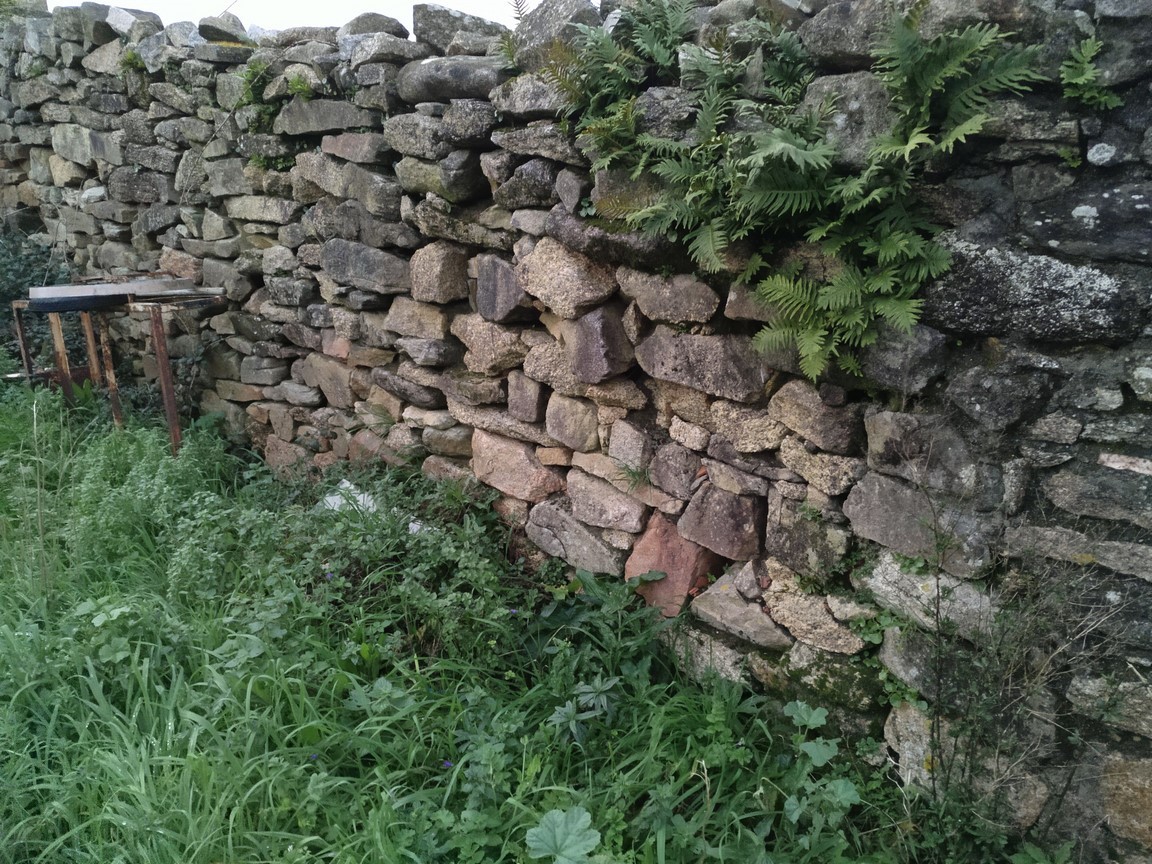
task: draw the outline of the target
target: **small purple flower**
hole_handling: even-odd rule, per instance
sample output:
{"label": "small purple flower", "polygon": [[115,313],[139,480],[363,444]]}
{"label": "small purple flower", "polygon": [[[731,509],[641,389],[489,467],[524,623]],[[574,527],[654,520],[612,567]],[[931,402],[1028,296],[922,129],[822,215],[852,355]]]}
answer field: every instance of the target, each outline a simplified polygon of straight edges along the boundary
{"label": "small purple flower", "polygon": [[515,608],[510,608],[508,611],[510,615],[514,615],[513,616],[518,614],[518,610]]}
{"label": "small purple flower", "polygon": [[454,763],[448,759],[443,759],[441,765],[445,769],[454,767]]}
{"label": "small purple flower", "polygon": [[329,582],[333,580],[334,576],[335,575],[331,572],[326,572],[324,578]]}
{"label": "small purple flower", "polygon": [[314,761],[318,759],[318,754],[312,753],[314,754],[310,754],[309,759],[310,761]]}

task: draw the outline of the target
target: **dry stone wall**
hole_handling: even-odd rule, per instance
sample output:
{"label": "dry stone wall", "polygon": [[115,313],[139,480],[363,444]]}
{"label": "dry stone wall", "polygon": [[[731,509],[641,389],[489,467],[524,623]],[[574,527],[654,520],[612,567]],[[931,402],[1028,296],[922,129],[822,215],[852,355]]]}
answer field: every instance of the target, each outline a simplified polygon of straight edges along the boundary
{"label": "dry stone wall", "polygon": [[[517,75],[500,51],[504,27],[428,4],[414,7],[414,34],[386,15],[366,14],[341,27],[299,28],[251,39],[232,15],[165,26],[153,15],[89,3],[48,13],[34,4],[6,24],[0,49],[0,203],[11,221],[36,225],[86,275],[168,271],[224,292],[220,307],[172,319],[177,356],[202,357],[203,411],[219,412],[275,466],[325,466],[342,459],[420,462],[428,474],[479,481],[500,491],[499,511],[542,551],[585,569],[629,576],[665,572],[640,590],[669,616],[690,608],[681,646],[690,663],[832,705],[847,728],[884,735],[906,778],[921,783],[971,733],[974,671],[996,659],[1003,700],[985,702],[981,722],[1015,735],[1016,746],[967,765],[977,788],[1000,795],[1017,827],[1057,824],[1100,860],[1148,862],[1152,845],[1152,295],[1152,9],[1137,0],[930,3],[922,26],[931,34],[989,20],[1042,47],[1040,63],[1049,74],[1086,33],[1102,39],[1101,77],[1126,103],[1107,113],[1078,109],[1051,87],[1003,104],[965,158],[934,171],[922,186],[953,257],[953,269],[927,289],[922,321],[909,335],[891,334],[864,356],[865,380],[803,380],[790,358],[757,355],[750,337],[769,313],[732,279],[701,279],[673,243],[608,228],[582,215],[622,179],[590,168],[559,120],[563,102],[539,71],[549,43],[608,14],[583,0],[545,0],[517,29]],[[727,0],[698,11],[703,31],[767,14],[794,26],[823,70],[808,96],[840,95],[828,134],[859,165],[887,110],[868,55],[889,14],[879,0]],[[124,321],[122,339],[143,344],[141,325]]]}

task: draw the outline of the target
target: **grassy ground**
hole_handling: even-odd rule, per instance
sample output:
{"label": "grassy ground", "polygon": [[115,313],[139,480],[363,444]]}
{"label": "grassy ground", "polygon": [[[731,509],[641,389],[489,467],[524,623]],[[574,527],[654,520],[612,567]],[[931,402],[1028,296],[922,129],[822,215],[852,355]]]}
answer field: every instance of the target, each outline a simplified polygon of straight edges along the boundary
{"label": "grassy ground", "polygon": [[169,457],[165,433],[148,427],[108,430],[92,411],[66,414],[54,396],[11,387],[0,396],[0,862],[255,864],[259,862],[688,862],[987,861],[999,856],[1003,838],[989,830],[929,831],[918,819],[924,805],[852,758],[843,744],[820,737],[825,712],[794,702],[782,713],[759,697],[720,682],[702,686],[680,679],[656,638],[663,624],[621,583],[524,573],[506,558],[506,534],[479,497],[402,472],[355,479],[377,502],[376,512],[317,510],[318,487],[280,482],[232,454],[209,432],[192,430],[178,459]]}

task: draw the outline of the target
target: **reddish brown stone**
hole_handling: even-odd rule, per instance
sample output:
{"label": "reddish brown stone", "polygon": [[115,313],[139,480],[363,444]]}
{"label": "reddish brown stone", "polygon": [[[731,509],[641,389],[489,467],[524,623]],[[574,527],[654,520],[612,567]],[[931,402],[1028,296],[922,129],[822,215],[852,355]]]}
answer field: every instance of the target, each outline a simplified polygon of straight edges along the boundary
{"label": "reddish brown stone", "polygon": [[268,435],[265,446],[265,459],[268,466],[274,470],[289,468],[306,459],[309,454],[305,449],[297,445],[284,441],[273,435]]}
{"label": "reddish brown stone", "polygon": [[648,604],[659,608],[666,617],[676,617],[694,591],[704,588],[708,583],[707,576],[719,568],[721,560],[716,554],[680,536],[674,524],[657,512],[649,521],[647,528],[637,541],[625,565],[625,577],[630,579],[651,571],[666,573],[665,579],[642,583],[638,591]]}

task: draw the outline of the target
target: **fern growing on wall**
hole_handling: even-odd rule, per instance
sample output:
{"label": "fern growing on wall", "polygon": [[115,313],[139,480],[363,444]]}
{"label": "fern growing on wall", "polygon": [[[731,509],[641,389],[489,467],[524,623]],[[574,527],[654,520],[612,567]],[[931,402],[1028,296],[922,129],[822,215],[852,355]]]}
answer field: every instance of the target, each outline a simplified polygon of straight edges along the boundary
{"label": "fern growing on wall", "polygon": [[[682,44],[691,27],[691,0],[658,0],[624,6],[615,29],[583,28],[581,40],[556,57],[550,73],[568,99],[570,121],[595,170],[625,166],[635,178],[648,171],[661,180],[662,194],[628,203],[614,197],[600,214],[683,243],[703,272],[742,270],[741,280],[755,284],[773,319],[755,340],[762,349],[796,348],[803,373],[814,379],[833,364],[859,375],[858,350],[875,342],[881,322],[906,331],[919,319],[921,286],[949,268],[948,254],[932,239],[936,230],[917,203],[913,182],[929,161],[943,158],[986,125],[991,96],[1023,92],[1042,77],[1033,70],[1033,50],[1011,44],[997,26],[982,24],[925,40],[918,31],[925,0],[893,22],[888,40],[877,52],[874,70],[889,91],[899,122],[889,135],[876,142],[862,172],[844,173],[823,133],[821,112],[800,109],[804,93],[815,72],[795,34],[758,21],[744,22],[739,47],[720,34],[704,45]],[[692,94],[696,111],[694,129],[679,139],[660,138],[640,130],[635,99],[649,86],[674,82]],[[832,277],[819,281],[794,268],[768,268],[779,252],[802,241],[818,244],[831,263]],[[757,252],[731,255],[733,245],[751,243]],[[752,59],[759,60],[760,80],[749,74]]]}

